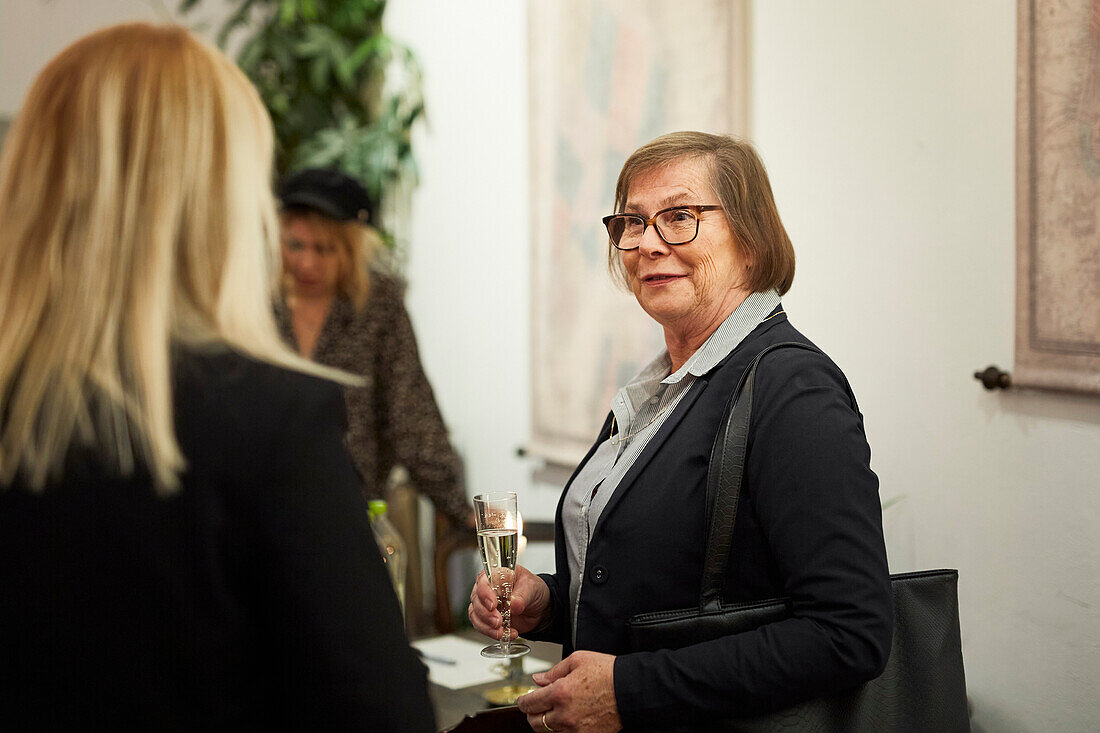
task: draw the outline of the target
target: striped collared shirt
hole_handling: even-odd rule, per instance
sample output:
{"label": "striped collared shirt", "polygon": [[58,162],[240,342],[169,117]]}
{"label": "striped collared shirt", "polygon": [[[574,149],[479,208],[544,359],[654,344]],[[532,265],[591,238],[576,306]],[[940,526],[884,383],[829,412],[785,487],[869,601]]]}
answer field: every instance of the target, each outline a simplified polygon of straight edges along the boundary
{"label": "striped collared shirt", "polygon": [[775,291],[753,293],[739,305],[680,369],[670,375],[671,357],[666,349],[615,394],[611,406],[614,422],[613,435],[602,442],[574,479],[563,502],[562,517],[570,579],[569,594],[573,620],[572,637],[576,644],[576,618],[584,574],[587,547],[601,512],[625,475],[698,377],[707,373],[732,351],[781,302]]}

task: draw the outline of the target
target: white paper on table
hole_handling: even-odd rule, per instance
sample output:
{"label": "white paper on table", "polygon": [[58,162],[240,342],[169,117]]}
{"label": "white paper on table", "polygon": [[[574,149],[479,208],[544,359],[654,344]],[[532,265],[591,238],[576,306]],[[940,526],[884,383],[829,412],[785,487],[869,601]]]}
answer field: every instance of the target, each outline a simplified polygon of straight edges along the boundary
{"label": "white paper on table", "polygon": [[[481,656],[480,650],[491,642],[487,639],[483,642],[475,642],[452,634],[413,641],[411,645],[422,653],[422,660],[428,668],[430,682],[452,689],[458,689],[494,681],[503,681],[504,677],[500,670],[502,665],[508,665],[508,660],[489,659]],[[523,658],[523,671],[528,674],[549,669],[554,664],[528,655]],[[452,664],[438,660],[450,660]]]}

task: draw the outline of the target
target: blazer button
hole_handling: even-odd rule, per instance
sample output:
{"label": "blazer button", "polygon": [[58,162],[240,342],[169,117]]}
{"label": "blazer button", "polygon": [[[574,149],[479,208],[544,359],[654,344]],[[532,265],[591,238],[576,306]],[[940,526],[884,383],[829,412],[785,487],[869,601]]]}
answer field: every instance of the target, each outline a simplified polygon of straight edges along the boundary
{"label": "blazer button", "polygon": [[607,570],[601,566],[595,566],[590,572],[590,578],[593,583],[597,584],[601,584],[605,582],[607,578]]}

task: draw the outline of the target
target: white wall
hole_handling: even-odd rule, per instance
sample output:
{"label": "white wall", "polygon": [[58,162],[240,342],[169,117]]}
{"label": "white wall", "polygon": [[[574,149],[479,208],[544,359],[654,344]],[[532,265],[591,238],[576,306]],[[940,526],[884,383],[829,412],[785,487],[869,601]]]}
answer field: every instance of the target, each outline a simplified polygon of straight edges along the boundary
{"label": "white wall", "polygon": [[[0,0],[0,116],[12,116],[18,109],[33,79],[45,63],[71,42],[95,29],[116,23],[137,20],[165,22],[175,19],[179,0]],[[226,6],[233,0],[206,0],[187,21],[192,25],[210,23],[212,19],[224,17]]]}
{"label": "white wall", "polygon": [[[768,0],[755,3],[753,23],[753,128],[799,257],[795,287],[784,300],[794,322],[841,363],[860,398],[885,498],[905,496],[886,518],[893,569],[959,567],[964,649],[977,731],[1091,731],[1100,727],[1100,618],[1100,532],[1100,399],[1039,393],[986,394],[970,375],[991,362],[1010,369],[1013,360],[1015,3],[1008,0],[925,0],[918,2]],[[415,201],[410,239],[410,305],[426,366],[457,444],[468,461],[470,491],[518,487],[532,515],[548,516],[555,490],[531,486],[528,463],[513,454],[529,433],[525,3],[514,0],[389,0],[388,29],[413,45],[426,69],[430,124],[417,138],[423,180]],[[15,109],[35,68],[72,37],[145,5],[107,0],[0,1],[0,115]],[[486,207],[499,224],[494,232],[480,226]]]}
{"label": "white wall", "polygon": [[528,178],[526,32],[525,3],[508,0],[481,0],[445,4],[430,0],[390,0],[385,20],[388,33],[410,44],[424,67],[428,125],[416,137],[416,153],[421,167],[421,183],[414,200],[408,248],[409,305],[424,362],[456,446],[466,461],[469,494],[495,490],[529,490],[528,463],[516,456],[515,449],[525,444],[529,433]]}
{"label": "white wall", "polygon": [[911,528],[911,543],[890,550],[896,569],[958,566],[968,683],[982,731],[1096,730],[1100,725],[1100,558],[1095,520],[1100,516],[1100,399],[1036,393],[987,394],[970,376],[991,362],[1010,369],[1014,357],[1014,236],[1015,3],[1002,0],[882,3],[871,0],[833,0],[828,3],[756,2],[754,28],[754,130],[800,259],[795,289],[785,300],[794,320],[844,366],[861,400],[884,496],[904,494],[903,514]]}

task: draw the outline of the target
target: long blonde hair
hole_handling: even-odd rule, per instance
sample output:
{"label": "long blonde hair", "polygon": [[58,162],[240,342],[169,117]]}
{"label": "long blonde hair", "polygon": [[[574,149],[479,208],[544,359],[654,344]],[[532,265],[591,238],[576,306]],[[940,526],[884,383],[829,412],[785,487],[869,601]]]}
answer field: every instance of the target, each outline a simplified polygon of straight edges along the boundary
{"label": "long blonde hair", "polygon": [[276,214],[270,180],[273,135],[270,121],[252,85],[230,60],[183,28],[136,23],[108,27],[74,42],[39,73],[10,131],[0,159],[0,486],[20,475],[36,490],[58,476],[72,444],[93,445],[125,475],[144,464],[160,490],[175,489],[185,462],[174,432],[171,382],[171,347],[227,346],[267,361],[315,373],[330,373],[297,357],[281,343],[269,312],[278,250]]}

